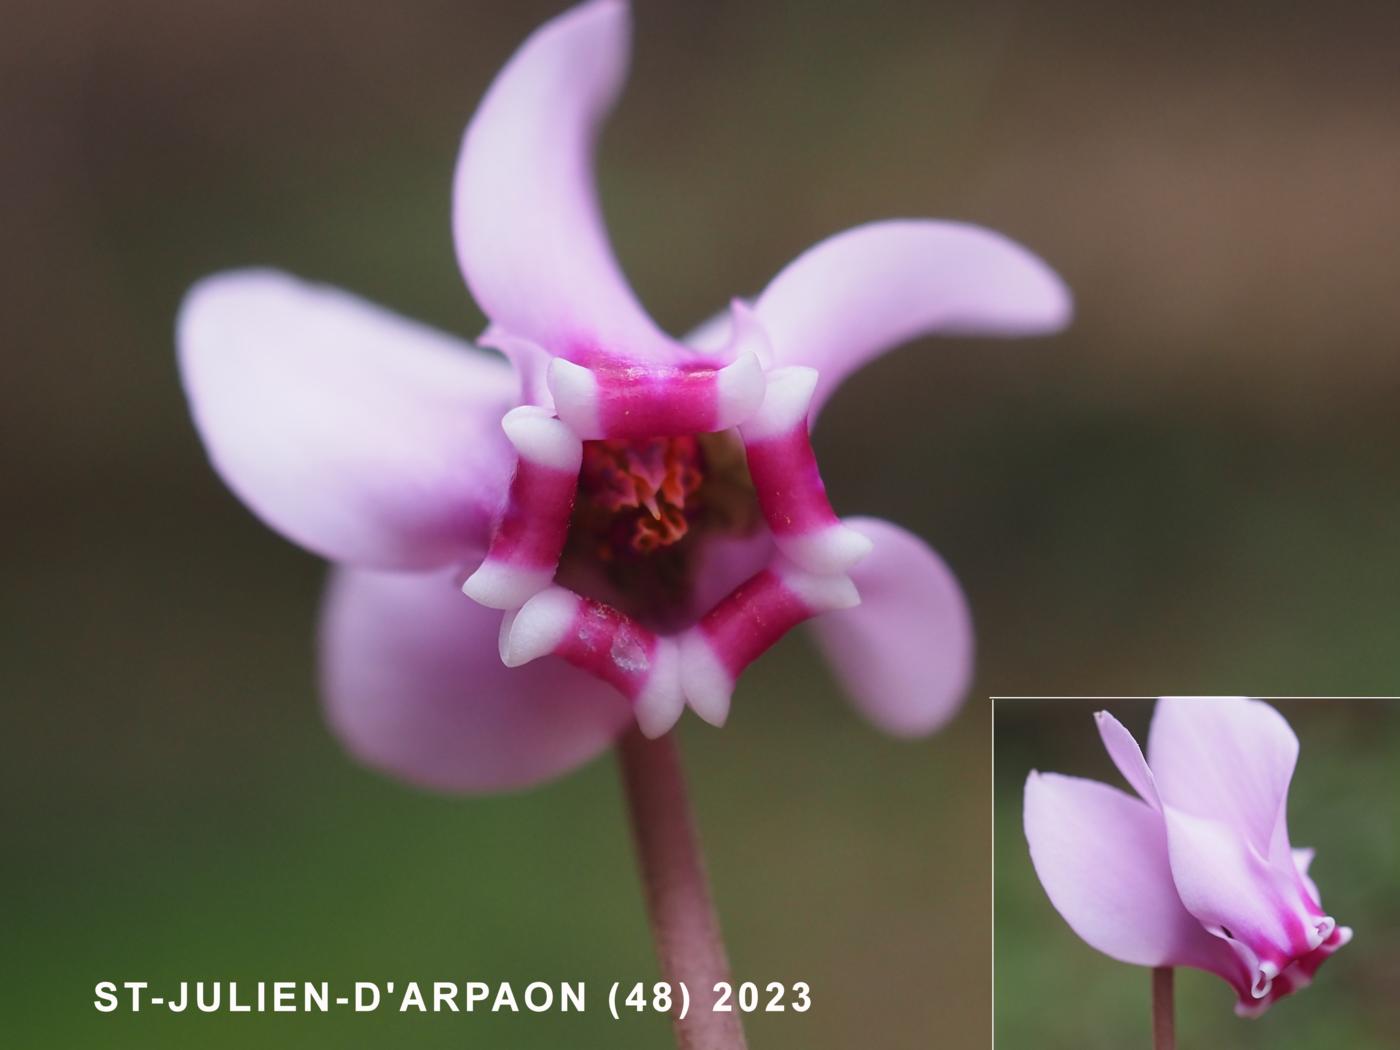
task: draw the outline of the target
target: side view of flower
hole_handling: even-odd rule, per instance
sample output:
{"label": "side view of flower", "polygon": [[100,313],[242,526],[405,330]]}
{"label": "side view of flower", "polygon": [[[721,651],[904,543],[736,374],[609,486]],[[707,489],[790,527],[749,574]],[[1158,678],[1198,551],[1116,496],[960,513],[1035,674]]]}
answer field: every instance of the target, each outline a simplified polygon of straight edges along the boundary
{"label": "side view of flower", "polygon": [[1350,941],[1353,932],[1324,911],[1318,889],[1308,872],[1314,851],[1292,847],[1287,826],[1287,797],[1299,751],[1298,739],[1284,718],[1266,703],[1244,698],[1163,698],[1156,703],[1145,756],[1127,728],[1105,711],[1095,716],[1104,746],[1137,797],[1101,783],[1052,773],[1031,772],[1025,787],[1024,824],[1033,865],[1053,905],[1077,934],[1091,946],[1120,961],[1157,968],[1189,966],[1219,975],[1235,989],[1237,1015],[1255,1018],[1280,999],[1308,985],[1325,959]]}
{"label": "side view of flower", "polygon": [[926,332],[1030,335],[1062,328],[1071,313],[1066,288],[1039,259],[1000,235],[963,224],[913,220],[872,223],[827,239],[793,261],[752,302],[740,301],[686,342],[663,333],[635,299],[610,248],[591,175],[594,139],[625,78],[630,13],[624,0],[591,0],[538,29],[499,74],[466,131],[455,178],[452,217],[459,267],[490,324],[476,348],[345,294],[273,271],[236,271],[205,278],[189,292],[177,324],[181,372],[197,426],[220,476],[268,525],[336,564],[322,613],[321,656],[328,719],[350,750],[369,764],[437,789],[481,791],[521,787],[561,773],[596,755],[634,719],[650,737],[665,733],[688,706],[710,723],[724,723],[740,672],[791,628],[808,619],[855,703],[881,728],[905,735],[931,731],[951,715],[967,686],[973,641],[965,604],[953,576],[921,540],[890,522],[834,514],[808,438],[815,416],[843,378],[885,350]]}

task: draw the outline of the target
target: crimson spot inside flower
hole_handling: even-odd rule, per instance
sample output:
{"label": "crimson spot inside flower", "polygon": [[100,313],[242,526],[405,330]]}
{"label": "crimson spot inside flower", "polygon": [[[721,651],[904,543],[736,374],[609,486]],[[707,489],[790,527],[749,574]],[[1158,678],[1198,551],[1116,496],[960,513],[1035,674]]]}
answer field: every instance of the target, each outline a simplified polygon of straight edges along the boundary
{"label": "crimson spot inside flower", "polygon": [[698,555],[708,537],[751,535],[762,520],[741,443],[733,433],[584,441],[577,493],[559,574],[559,580],[579,593],[603,600],[658,629],[675,628],[687,610]]}

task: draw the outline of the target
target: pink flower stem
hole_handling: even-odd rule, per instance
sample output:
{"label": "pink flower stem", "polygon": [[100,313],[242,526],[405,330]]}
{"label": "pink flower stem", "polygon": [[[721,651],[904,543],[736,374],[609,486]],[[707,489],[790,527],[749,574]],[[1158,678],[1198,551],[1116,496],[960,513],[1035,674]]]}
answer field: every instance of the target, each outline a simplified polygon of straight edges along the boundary
{"label": "pink flower stem", "polygon": [[1156,967],[1152,972],[1153,1029],[1153,1050],[1175,1050],[1176,1044],[1174,1030],[1174,970],[1170,967]]}
{"label": "pink flower stem", "polygon": [[[674,733],[652,741],[633,727],[619,743],[621,771],[656,950],[664,979],[671,984],[674,993],[672,1015],[678,1050],[745,1050],[746,1042],[738,1012],[712,1012],[715,983],[731,981],[728,962],[710,892],[686,790]],[[690,1008],[684,1021],[680,1018],[680,982],[689,989]]]}

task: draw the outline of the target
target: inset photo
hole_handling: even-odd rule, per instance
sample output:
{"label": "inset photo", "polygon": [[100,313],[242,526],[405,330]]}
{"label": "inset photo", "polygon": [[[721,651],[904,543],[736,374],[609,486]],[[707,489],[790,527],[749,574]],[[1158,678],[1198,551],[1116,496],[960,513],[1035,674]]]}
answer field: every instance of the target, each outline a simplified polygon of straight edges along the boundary
{"label": "inset photo", "polygon": [[1374,1050],[1400,1045],[1400,1000],[1392,993],[1400,976],[1400,817],[1400,698],[1260,698],[1216,697],[1002,698],[994,699],[995,817],[995,1031],[998,1050],[1147,1047],[1153,1050],[1329,1046]]}

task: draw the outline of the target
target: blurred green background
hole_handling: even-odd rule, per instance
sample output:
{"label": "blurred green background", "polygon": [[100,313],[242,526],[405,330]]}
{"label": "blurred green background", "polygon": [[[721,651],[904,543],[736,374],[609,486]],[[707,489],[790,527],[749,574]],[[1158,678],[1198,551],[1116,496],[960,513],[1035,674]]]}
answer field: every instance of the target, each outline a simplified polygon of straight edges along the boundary
{"label": "blurred green background", "polygon": [[[451,258],[447,195],[460,132],[491,76],[530,29],[563,5],[537,2],[350,4],[328,0],[59,0],[10,8],[0,41],[5,382],[0,467],[4,471],[2,848],[7,1046],[667,1046],[666,1022],[572,1018],[97,1016],[90,991],[98,979],[638,978],[653,967],[611,763],[521,797],[450,800],[419,795],[350,765],[322,727],[314,695],[311,638],[323,567],[264,529],[226,492],[205,463],[175,380],[171,325],[184,288],[207,271],[263,262],[338,284],[460,334],[480,330]],[[1116,4],[729,3],[640,3],[633,80],[601,146],[601,189],[619,253],[643,299],[675,331],[761,284],[811,241],[868,218],[933,214],[1001,228],[1052,261],[1076,291],[1080,315],[1070,333],[1034,344],[930,339],[854,378],[824,414],[817,445],[837,508],[901,520],[940,548],[966,584],[979,625],[979,694],[1136,691],[1395,692],[1399,521],[1400,154],[1395,5]],[[751,1021],[754,1047],[982,1047],[991,1033],[989,705],[974,700],[947,733],[913,745],[881,738],[849,712],[800,639],[790,639],[744,679],[726,732],[688,725],[683,735],[719,904],[739,975],[811,982],[816,1010]],[[1329,988],[1278,1011],[1298,1025],[1357,968],[1373,932],[1358,922],[1358,943],[1322,973]],[[1318,868],[1340,911],[1356,885]]]}
{"label": "blurred green background", "polygon": [[[1400,820],[1400,781],[1394,773],[1400,754],[1400,700],[1286,700],[1273,703],[1288,718],[1300,740],[1300,757],[1288,800],[1290,838],[1295,845],[1317,848],[1312,873],[1329,914],[1355,930],[1353,942],[1325,962],[1312,986],[1275,1004],[1261,1019],[1245,1020],[1234,1017],[1235,992],[1220,978],[1191,969],[1176,970],[1177,1037],[1181,1048],[1261,1048],[1344,1047],[1348,1050],[1387,1050],[1400,1044],[1400,1006],[1392,992],[1400,978]],[[995,705],[995,963],[996,1045],[999,1050],[1110,1050],[1151,1045],[1150,970],[1113,961],[1084,944],[1058,915],[1039,884],[1029,858],[1022,825],[1024,780],[1032,768],[1099,780],[1130,791],[1104,751],[1090,713],[1105,708],[1123,721],[1145,747],[1152,701],[998,700]]]}

